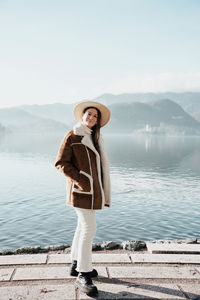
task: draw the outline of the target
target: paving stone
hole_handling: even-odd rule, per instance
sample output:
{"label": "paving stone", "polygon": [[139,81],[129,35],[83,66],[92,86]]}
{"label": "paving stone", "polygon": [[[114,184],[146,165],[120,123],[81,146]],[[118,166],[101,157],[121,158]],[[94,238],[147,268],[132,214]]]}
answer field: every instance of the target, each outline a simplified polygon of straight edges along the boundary
{"label": "paving stone", "polygon": [[[131,263],[129,256],[126,254],[92,254],[92,259],[93,263]],[[69,254],[50,254],[49,257],[48,264],[55,263],[71,263],[71,259]]]}
{"label": "paving stone", "polygon": [[[99,291],[97,299],[105,300],[114,299],[150,299],[187,299],[184,295],[180,290],[177,285],[171,284],[156,284],[152,283],[148,284],[144,284],[124,283],[124,285],[122,281],[117,284],[107,283],[100,283],[94,282],[97,287]],[[88,297],[85,293],[80,292],[80,300],[87,300],[92,298]]]}
{"label": "paving stone", "polygon": [[[54,279],[58,279],[75,278],[70,276],[69,272],[70,268],[68,267],[62,267],[58,266],[60,267],[48,267],[40,268],[42,267],[26,268],[17,268],[13,278],[14,281],[21,280],[37,280]],[[101,267],[94,267],[96,268],[98,272],[100,277],[108,277],[106,270],[106,269],[107,268],[99,266]]]}
{"label": "paving stone", "polygon": [[106,267],[104,266],[97,266],[93,265],[93,267],[97,270],[99,278],[100,277],[104,277],[108,278],[108,273],[107,275]]}
{"label": "paving stone", "polygon": [[164,267],[140,266],[126,267],[122,266],[124,267],[108,267],[109,273],[111,278],[145,278],[143,279],[152,278],[150,279],[157,278],[184,279],[200,279],[200,273],[197,272],[192,266],[188,267]]}
{"label": "paving stone", "polygon": [[14,268],[7,268],[9,269],[2,268],[4,269],[0,269],[0,281],[9,281],[14,270]]}
{"label": "paving stone", "polygon": [[192,253],[200,254],[200,244],[172,244],[174,243],[168,244],[156,244],[148,242],[146,243],[148,251],[151,253]]}
{"label": "paving stone", "polygon": [[75,298],[75,290],[74,285],[69,284],[69,285],[64,284],[60,285],[51,285],[43,284],[43,285],[21,286],[8,286],[0,287],[0,299],[3,300],[54,300],[58,299],[59,300],[74,300]]}
{"label": "paving stone", "polygon": [[192,283],[194,284],[178,284],[179,288],[180,286],[183,292],[184,291],[188,297],[188,299],[196,299],[194,300],[200,299],[200,284]]}
{"label": "paving stone", "polygon": [[126,254],[93,254],[92,257],[92,261],[95,263],[131,263],[129,256]]}
{"label": "paving stone", "polygon": [[134,263],[168,263],[187,264],[200,264],[200,255],[186,254],[131,254],[131,258]]}
{"label": "paving stone", "polygon": [[69,274],[69,268],[67,267],[43,267],[45,268],[39,267],[36,267],[32,268],[17,268],[13,278],[14,281],[19,280],[35,280],[54,279],[62,279],[71,278],[71,276]]}
{"label": "paving stone", "polygon": [[0,256],[0,265],[10,265],[15,264],[13,265],[24,264],[44,264],[46,263],[47,255],[45,254],[35,254],[31,255],[10,255]]}
{"label": "paving stone", "polygon": [[71,261],[70,254],[51,254],[49,255],[48,264],[53,264],[57,263],[57,264],[61,263],[59,264],[66,263],[71,263]]}

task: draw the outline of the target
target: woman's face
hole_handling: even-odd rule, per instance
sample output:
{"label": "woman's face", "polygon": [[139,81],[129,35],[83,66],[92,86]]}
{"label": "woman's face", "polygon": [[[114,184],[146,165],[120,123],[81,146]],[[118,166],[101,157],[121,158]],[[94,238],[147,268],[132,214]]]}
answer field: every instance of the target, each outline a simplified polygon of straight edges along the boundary
{"label": "woman's face", "polygon": [[91,128],[97,124],[98,117],[98,113],[96,109],[94,108],[90,108],[86,110],[82,117],[83,124],[90,128]]}

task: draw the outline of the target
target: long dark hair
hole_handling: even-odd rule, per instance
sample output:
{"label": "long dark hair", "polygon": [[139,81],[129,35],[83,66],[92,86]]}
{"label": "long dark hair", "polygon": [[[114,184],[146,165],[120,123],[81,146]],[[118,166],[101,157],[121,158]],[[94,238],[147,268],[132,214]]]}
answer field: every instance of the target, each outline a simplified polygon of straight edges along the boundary
{"label": "long dark hair", "polygon": [[83,114],[89,109],[95,109],[97,112],[97,124],[92,127],[92,137],[93,143],[97,151],[100,153],[99,145],[98,140],[99,142],[100,132],[100,128],[101,114],[100,110],[98,108],[90,106],[91,107],[86,107],[83,112]]}

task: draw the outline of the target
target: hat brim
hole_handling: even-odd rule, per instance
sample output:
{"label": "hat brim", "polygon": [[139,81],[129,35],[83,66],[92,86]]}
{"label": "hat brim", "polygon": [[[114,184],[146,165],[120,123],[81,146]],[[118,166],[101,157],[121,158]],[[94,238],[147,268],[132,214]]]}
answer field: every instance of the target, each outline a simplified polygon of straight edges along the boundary
{"label": "hat brim", "polygon": [[82,121],[83,111],[88,107],[93,107],[98,109],[101,113],[100,127],[102,127],[106,125],[110,119],[110,110],[104,105],[100,103],[92,101],[88,101],[86,102],[82,102],[76,105],[74,109],[74,116],[76,120],[80,122]]}

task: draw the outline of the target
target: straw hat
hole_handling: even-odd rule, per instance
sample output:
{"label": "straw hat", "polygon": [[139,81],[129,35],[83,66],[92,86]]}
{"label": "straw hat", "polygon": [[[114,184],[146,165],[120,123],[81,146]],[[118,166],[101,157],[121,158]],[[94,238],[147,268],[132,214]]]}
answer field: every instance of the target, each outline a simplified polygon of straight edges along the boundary
{"label": "straw hat", "polygon": [[102,127],[107,124],[110,118],[110,110],[104,105],[100,103],[92,101],[88,101],[86,102],[82,102],[76,105],[74,109],[74,116],[77,121],[81,122],[82,120],[83,113],[84,109],[88,107],[92,107],[96,108],[101,112],[101,116],[100,125]]}

